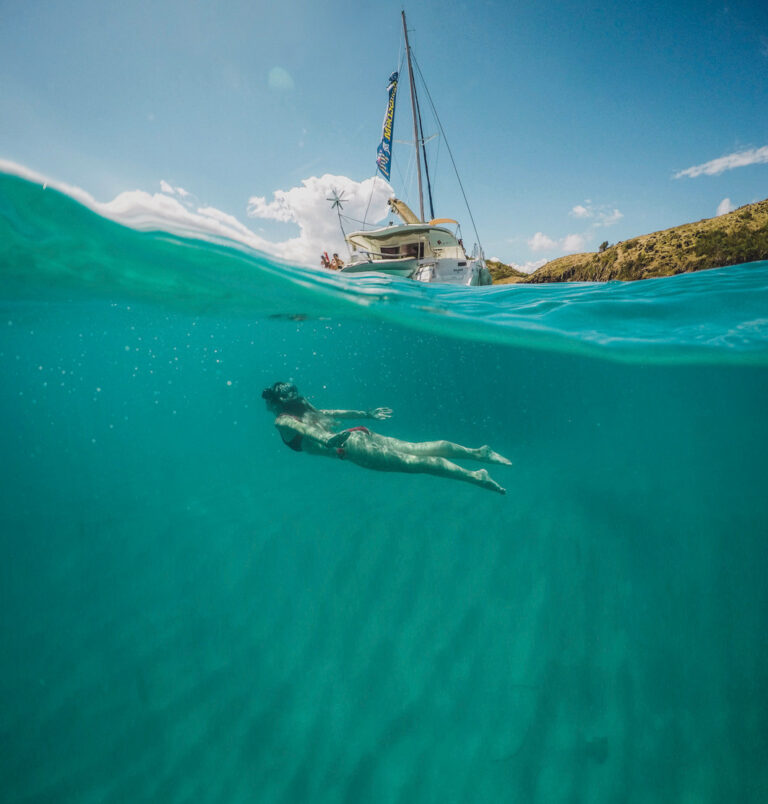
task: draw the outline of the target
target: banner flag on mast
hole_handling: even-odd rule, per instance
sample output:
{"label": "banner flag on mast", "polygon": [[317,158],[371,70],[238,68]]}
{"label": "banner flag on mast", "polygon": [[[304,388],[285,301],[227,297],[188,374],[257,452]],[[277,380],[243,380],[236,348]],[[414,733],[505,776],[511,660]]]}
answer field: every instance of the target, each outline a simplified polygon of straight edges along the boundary
{"label": "banner flag on mast", "polygon": [[377,150],[377,168],[389,182],[392,154],[392,139],[395,109],[395,101],[399,74],[396,70],[389,78],[388,83],[388,99],[382,132],[382,138]]}

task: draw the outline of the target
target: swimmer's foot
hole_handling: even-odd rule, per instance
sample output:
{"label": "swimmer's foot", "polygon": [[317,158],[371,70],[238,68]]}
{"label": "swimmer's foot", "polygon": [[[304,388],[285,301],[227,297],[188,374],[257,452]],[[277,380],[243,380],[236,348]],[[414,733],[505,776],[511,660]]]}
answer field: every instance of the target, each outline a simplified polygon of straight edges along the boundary
{"label": "swimmer's foot", "polygon": [[491,449],[487,444],[479,448],[475,451],[478,460],[491,463],[505,465],[512,465],[512,462],[503,456]]}
{"label": "swimmer's foot", "polygon": [[506,490],[493,480],[485,469],[474,471],[472,474],[477,480],[479,485],[484,488],[494,491],[503,495],[506,495]]}

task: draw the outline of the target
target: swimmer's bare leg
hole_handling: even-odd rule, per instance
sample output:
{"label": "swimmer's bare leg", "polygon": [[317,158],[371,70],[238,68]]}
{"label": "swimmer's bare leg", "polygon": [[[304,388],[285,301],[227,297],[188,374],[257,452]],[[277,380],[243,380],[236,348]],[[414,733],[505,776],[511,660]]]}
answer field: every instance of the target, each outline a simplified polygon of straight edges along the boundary
{"label": "swimmer's bare leg", "polygon": [[508,465],[512,465],[512,461],[494,451],[488,446],[488,445],[484,445],[476,449],[475,451],[477,455],[476,460],[497,464]]}
{"label": "swimmer's bare leg", "polygon": [[409,454],[401,456],[405,464],[410,464],[413,468],[406,470],[431,474],[448,478],[466,481],[501,494],[505,494],[506,490],[493,480],[485,469],[471,471],[455,464],[442,457],[418,456]]}
{"label": "swimmer's bare leg", "polygon": [[418,442],[414,443],[388,438],[388,440],[394,442],[393,446],[399,451],[414,455],[447,458],[462,458],[484,462],[505,465],[511,465],[511,461],[492,450],[489,446],[485,445],[478,448],[470,448],[445,440],[426,442]]}
{"label": "swimmer's bare leg", "polygon": [[368,463],[368,467],[388,471],[396,471],[412,473],[424,473],[464,481],[501,494],[505,494],[506,490],[493,480],[485,469],[470,471],[441,457],[427,456],[420,456],[407,453],[388,452],[385,461],[377,461],[378,465],[374,463]]}
{"label": "swimmer's bare leg", "polygon": [[[401,443],[410,448],[424,446],[368,433],[350,432],[343,447],[346,459],[363,467],[379,471],[418,473],[425,473],[468,482],[505,495],[505,490],[489,476],[485,469],[471,471],[452,462],[441,456],[415,454],[398,448]],[[476,451],[446,442],[435,442],[439,444],[447,444],[460,450],[461,457],[469,457],[468,453]]]}

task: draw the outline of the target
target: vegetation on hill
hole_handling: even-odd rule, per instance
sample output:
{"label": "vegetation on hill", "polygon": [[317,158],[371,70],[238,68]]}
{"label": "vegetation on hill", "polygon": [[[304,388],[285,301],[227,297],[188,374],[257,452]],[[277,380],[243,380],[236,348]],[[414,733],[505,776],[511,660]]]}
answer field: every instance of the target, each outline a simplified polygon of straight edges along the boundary
{"label": "vegetation on hill", "polygon": [[491,259],[486,259],[485,263],[491,274],[494,283],[515,282],[520,281],[527,278],[529,275],[497,260]]}
{"label": "vegetation on hill", "polygon": [[664,276],[760,260],[768,259],[768,200],[744,206],[725,215],[642,236],[610,246],[602,243],[600,252],[568,255],[549,262],[530,275],[519,278],[517,270],[506,279],[489,267],[495,282],[520,282],[531,283],[577,281],[633,280]]}

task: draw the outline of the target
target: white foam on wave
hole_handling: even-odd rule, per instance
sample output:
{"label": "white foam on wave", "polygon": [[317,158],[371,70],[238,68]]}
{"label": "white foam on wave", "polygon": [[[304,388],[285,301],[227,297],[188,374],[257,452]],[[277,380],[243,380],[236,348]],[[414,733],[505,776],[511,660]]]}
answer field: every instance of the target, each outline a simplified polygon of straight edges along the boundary
{"label": "white foam on wave", "polygon": [[393,194],[389,184],[380,179],[370,178],[359,182],[344,176],[328,174],[303,180],[301,184],[288,190],[275,191],[272,202],[256,195],[249,198],[248,213],[249,217],[294,223],[298,227],[299,235],[282,241],[271,241],[255,233],[233,215],[213,207],[194,202],[193,194],[162,179],[160,193],[152,193],[139,189],[122,192],[109,202],[102,202],[80,187],[53,179],[16,162],[0,159],[0,171],[59,191],[102,216],[134,229],[145,231],[161,230],[208,240],[229,240],[297,265],[318,267],[320,252],[342,251],[343,239],[337,214],[327,199],[335,192],[344,197],[344,214],[357,219],[367,216],[368,221],[381,220],[386,213],[386,200]]}

